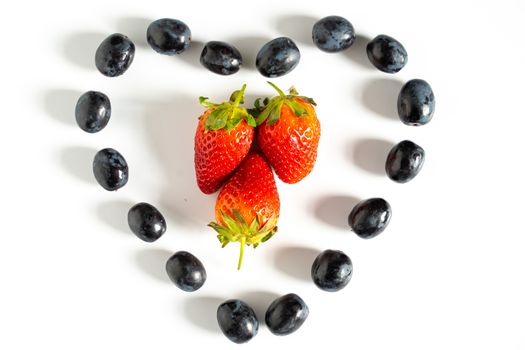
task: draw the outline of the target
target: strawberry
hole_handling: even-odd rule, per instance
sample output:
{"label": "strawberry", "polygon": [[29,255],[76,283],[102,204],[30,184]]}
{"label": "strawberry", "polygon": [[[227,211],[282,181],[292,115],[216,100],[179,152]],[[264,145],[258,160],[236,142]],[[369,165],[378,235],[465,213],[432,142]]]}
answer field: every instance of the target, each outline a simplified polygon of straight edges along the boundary
{"label": "strawberry", "polygon": [[276,86],[270,82],[267,82],[280,94],[269,100],[265,100],[266,104],[263,109],[256,100],[256,110],[260,111],[257,121],[257,138],[259,146],[273,167],[277,175],[283,182],[291,184],[299,182],[312,171],[317,157],[317,149],[320,137],[320,124],[317,118],[314,107],[316,105],[313,99],[298,95],[294,88],[290,89],[290,94],[286,95]]}
{"label": "strawberry", "polygon": [[253,142],[255,121],[245,108],[238,107],[243,101],[246,84],[239,90],[234,92],[231,96],[230,101],[219,104],[208,102],[206,97],[200,97],[201,104],[208,108],[200,118],[195,134],[194,144],[195,150],[194,160],[197,182],[201,191],[207,195],[218,191],[233,171],[238,166],[248,153]]}
{"label": "strawberry", "polygon": [[255,248],[261,243],[266,241],[274,235],[277,230],[277,224],[280,208],[280,202],[274,177],[270,166],[264,157],[256,151],[251,151],[222,189],[216,201],[215,210],[216,221],[209,224],[218,234],[218,238],[224,248],[229,242],[240,242],[240,254],[238,264],[238,270],[241,266],[245,245],[251,245]]}

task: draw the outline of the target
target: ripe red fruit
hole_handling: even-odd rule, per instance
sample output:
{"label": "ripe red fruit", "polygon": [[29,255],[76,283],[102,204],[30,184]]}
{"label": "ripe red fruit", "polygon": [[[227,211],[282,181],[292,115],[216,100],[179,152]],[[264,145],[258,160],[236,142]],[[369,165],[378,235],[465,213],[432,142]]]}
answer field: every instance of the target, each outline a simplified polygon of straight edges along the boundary
{"label": "ripe red fruit", "polygon": [[274,235],[277,230],[277,224],[280,208],[280,202],[274,177],[270,166],[264,157],[256,151],[251,151],[242,162],[231,178],[227,182],[220,192],[216,202],[215,209],[216,222],[212,222],[208,225],[217,231],[219,240],[224,248],[229,242],[240,242],[240,255],[238,265],[240,270],[245,245],[251,245],[255,248],[261,243],[266,241]]}
{"label": "ripe red fruit", "polygon": [[228,178],[234,169],[238,166],[248,153],[253,142],[255,121],[245,108],[239,107],[243,100],[246,83],[241,90],[235,91],[231,96],[230,101],[219,104],[208,102],[207,98],[201,97],[200,101],[207,109],[200,118],[195,134],[195,153],[194,160],[197,182],[201,191],[207,195],[218,191]]}
{"label": "ripe red fruit", "polygon": [[256,101],[256,110],[262,111],[257,118],[257,138],[259,146],[273,167],[277,175],[283,182],[291,184],[299,182],[311,172],[315,164],[320,136],[320,124],[317,118],[314,107],[316,105],[313,99],[298,95],[297,91],[292,87],[289,95],[285,95],[281,90],[272,83],[268,82],[280,94],[267,102],[266,106],[261,108]]}

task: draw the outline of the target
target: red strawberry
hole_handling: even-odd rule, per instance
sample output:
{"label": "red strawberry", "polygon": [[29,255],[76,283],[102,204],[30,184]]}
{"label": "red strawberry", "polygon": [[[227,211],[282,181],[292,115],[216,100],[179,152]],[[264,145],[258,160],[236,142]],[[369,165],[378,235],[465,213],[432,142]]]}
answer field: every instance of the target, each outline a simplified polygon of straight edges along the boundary
{"label": "red strawberry", "polygon": [[[312,171],[317,157],[317,149],[320,137],[320,125],[314,109],[315,103],[311,98],[300,96],[293,87],[290,91],[290,95],[286,95],[272,83],[267,82],[280,94],[269,100],[257,119],[257,139],[261,149],[273,167],[277,175],[283,182],[291,184],[299,182]],[[256,108],[260,109],[257,101]]]}
{"label": "red strawberry", "polygon": [[280,208],[280,202],[274,177],[270,166],[263,156],[253,150],[243,161],[222,189],[217,199],[215,209],[216,222],[212,222],[208,225],[217,231],[219,240],[224,248],[229,242],[240,242],[240,255],[237,268],[240,269],[245,245],[253,245],[254,248],[274,235],[277,230],[276,224],[278,220]]}
{"label": "red strawberry", "polygon": [[218,191],[232,172],[238,166],[248,153],[253,142],[255,121],[245,108],[240,108],[239,104],[244,103],[243,98],[246,85],[243,85],[242,89],[234,92],[229,101],[219,104],[208,103],[207,98],[201,97],[200,101],[207,109],[200,118],[195,135],[195,155],[194,159],[197,182],[199,187],[203,193],[210,194]]}

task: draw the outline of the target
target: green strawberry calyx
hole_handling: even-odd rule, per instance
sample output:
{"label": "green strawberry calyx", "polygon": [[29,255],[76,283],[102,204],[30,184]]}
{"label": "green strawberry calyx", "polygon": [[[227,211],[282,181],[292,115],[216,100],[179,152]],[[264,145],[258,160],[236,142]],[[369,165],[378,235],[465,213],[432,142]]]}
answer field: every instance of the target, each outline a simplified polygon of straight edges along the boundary
{"label": "green strawberry calyx", "polygon": [[248,224],[239,211],[235,209],[232,209],[233,217],[221,211],[222,220],[224,225],[215,222],[211,222],[208,226],[212,228],[218,233],[217,237],[222,245],[223,249],[230,242],[240,242],[240,252],[237,269],[241,268],[245,245],[251,245],[255,248],[261,243],[265,242],[271,238],[277,231],[277,216],[273,216],[264,223],[261,227],[262,217],[258,215]]}
{"label": "green strawberry calyx", "polygon": [[267,125],[272,125],[278,122],[281,114],[281,109],[284,104],[291,108],[295,115],[300,118],[308,115],[308,110],[297,100],[300,100],[304,102],[315,106],[316,104],[313,99],[305,96],[301,96],[294,87],[290,88],[288,96],[274,84],[268,81],[268,84],[272,86],[277,91],[278,95],[270,99],[266,98],[262,101],[263,105],[261,107],[261,98],[257,99],[254,104],[254,108],[249,110],[250,113],[256,116],[256,121],[257,125],[261,125],[266,121]]}
{"label": "green strawberry calyx", "polygon": [[229,101],[218,104],[213,103],[208,101],[208,97],[199,97],[200,104],[213,111],[205,118],[204,126],[207,131],[214,131],[222,129],[229,131],[236,127],[244,119],[249,126],[256,127],[256,122],[253,116],[248,112],[249,111],[245,108],[239,106],[244,103],[244,93],[246,88],[246,84],[243,84],[242,88],[232,93]]}

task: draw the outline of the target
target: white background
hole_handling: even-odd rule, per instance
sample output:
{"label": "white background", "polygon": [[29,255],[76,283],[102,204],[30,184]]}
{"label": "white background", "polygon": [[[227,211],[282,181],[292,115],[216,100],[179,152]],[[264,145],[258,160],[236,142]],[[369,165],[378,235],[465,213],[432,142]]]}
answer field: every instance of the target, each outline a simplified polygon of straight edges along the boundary
{"label": "white background", "polygon": [[[522,1],[413,2],[409,1],[255,1],[113,2],[95,0],[4,4],[0,23],[2,35],[1,118],[2,190],[0,260],[0,349],[120,349],[231,348],[235,346],[221,334],[215,320],[216,305],[229,298],[242,298],[255,308],[260,318],[273,298],[292,291],[300,295],[310,306],[310,317],[298,332],[286,337],[274,337],[264,325],[246,348],[257,349],[343,346],[349,349],[525,349],[525,231],[523,227],[524,71],[525,53],[523,19],[525,7]],[[193,132],[201,109],[196,98],[201,94],[220,102],[246,81],[249,101],[273,92],[254,68],[254,56],[264,42],[286,34],[300,46],[302,61],[292,73],[273,81],[284,89],[295,85],[301,93],[316,98],[322,130],[318,161],[312,175],[292,187],[278,182],[282,205],[279,234],[263,246],[246,251],[243,269],[236,272],[237,245],[222,249],[207,224],[213,217],[214,196],[204,196],[196,188],[193,167]],[[424,78],[434,87],[437,109],[431,124],[418,128],[405,126],[396,118],[396,97],[402,83],[412,78]],[[354,275],[348,287],[337,293],[322,292],[309,280],[309,270],[316,253],[327,248],[344,250],[354,261]],[[346,217],[357,199],[382,196],[392,204],[393,216],[387,231],[373,240],[364,241],[348,230]],[[190,26],[195,44],[179,57],[160,56],[144,44],[147,23],[162,17],[180,18]],[[95,49],[105,36],[115,32],[127,33],[137,44],[135,60],[125,75],[111,79],[100,75],[93,65]],[[309,41],[311,27],[315,20],[334,13],[350,19],[361,38],[346,53],[328,54],[320,51]],[[428,157],[419,177],[404,186],[389,181],[382,169],[388,148],[406,138],[424,146]],[[202,259],[209,277],[203,288],[192,294],[179,291],[165,276],[164,261],[177,250],[187,250]],[[91,164],[94,153],[105,146],[118,149],[131,165],[129,185],[115,193],[104,191],[93,179]],[[373,69],[364,56],[365,41],[383,32],[400,40],[409,52],[408,64],[399,74],[389,75]],[[111,98],[113,113],[108,127],[94,136],[83,132],[74,123],[74,106],[79,95],[88,90],[104,91]],[[169,232],[150,245],[131,235],[126,222],[127,208],[139,201],[151,202],[166,215]],[[197,62],[204,41],[223,40],[238,46],[246,62],[240,73],[225,78],[207,71]]]}

